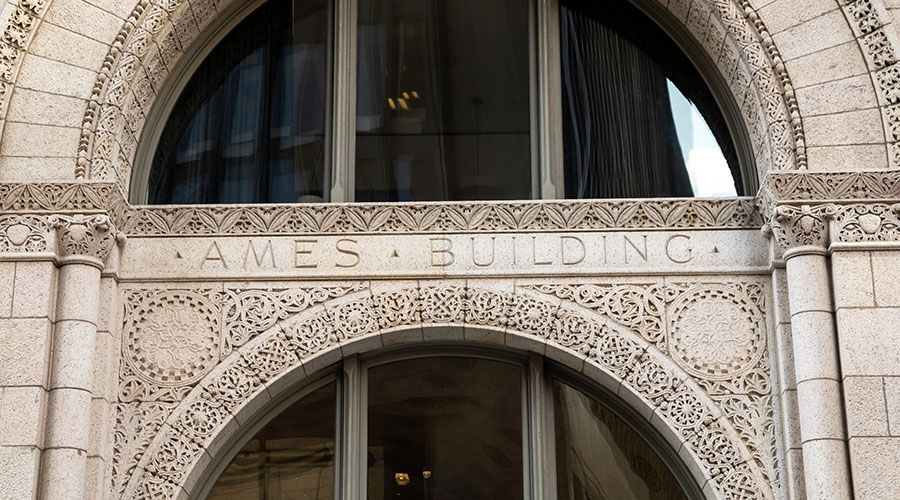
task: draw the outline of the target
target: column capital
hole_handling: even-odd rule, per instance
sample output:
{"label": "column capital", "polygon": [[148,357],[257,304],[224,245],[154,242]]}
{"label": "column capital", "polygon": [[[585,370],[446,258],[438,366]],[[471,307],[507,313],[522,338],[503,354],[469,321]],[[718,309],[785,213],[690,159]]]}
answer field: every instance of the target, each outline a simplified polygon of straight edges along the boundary
{"label": "column capital", "polygon": [[116,230],[109,217],[104,214],[85,215],[81,214],[72,215],[52,215],[49,220],[56,231],[57,246],[56,251],[61,264],[78,262],[96,266],[102,269],[106,260],[116,243],[124,243],[124,234]]}
{"label": "column capital", "polygon": [[838,212],[837,206],[830,204],[822,205],[780,205],[776,206],[769,222],[763,229],[767,234],[771,236],[787,258],[789,254],[804,253],[819,253],[824,254],[829,241],[829,222]]}

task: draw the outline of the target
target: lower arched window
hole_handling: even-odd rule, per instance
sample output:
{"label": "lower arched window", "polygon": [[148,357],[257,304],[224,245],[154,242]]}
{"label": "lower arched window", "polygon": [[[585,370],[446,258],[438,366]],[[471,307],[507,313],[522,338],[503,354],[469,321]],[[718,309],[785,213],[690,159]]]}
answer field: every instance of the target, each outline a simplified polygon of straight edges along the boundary
{"label": "lower arched window", "polygon": [[606,401],[607,397],[537,357],[527,358],[482,351],[457,350],[398,353],[361,362],[354,358],[345,361],[342,374],[321,379],[275,410],[276,416],[261,420],[247,441],[237,442],[216,480],[209,481],[202,493],[215,500],[355,499],[384,500],[392,499],[443,500],[467,499],[674,500],[699,496],[696,486],[681,467],[672,467],[674,454],[644,429],[634,430],[637,419]]}

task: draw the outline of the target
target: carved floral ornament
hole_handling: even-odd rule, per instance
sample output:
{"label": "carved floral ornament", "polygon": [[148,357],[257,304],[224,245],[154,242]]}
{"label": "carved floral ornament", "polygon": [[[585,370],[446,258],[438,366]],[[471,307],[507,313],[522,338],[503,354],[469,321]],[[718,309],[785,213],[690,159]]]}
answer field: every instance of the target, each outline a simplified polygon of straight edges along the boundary
{"label": "carved floral ornament", "polygon": [[[584,366],[584,373],[611,387],[620,386],[656,416],[702,472],[701,484],[708,480],[719,498],[773,498],[772,488],[780,487],[763,315],[767,293],[764,279],[736,282],[665,284],[659,281],[626,285],[599,283],[525,285],[512,292],[436,281],[409,288],[359,283],[265,289],[218,290],[206,289],[131,288],[125,292],[123,366],[136,366],[147,386],[180,385],[179,391],[149,390],[138,395],[128,381],[121,380],[110,474],[113,498],[173,498],[183,488],[190,492],[197,475],[228,433],[235,432],[235,417],[262,392],[290,389],[278,380],[323,367],[360,348],[373,349],[389,341],[393,332],[415,330],[426,333],[431,325],[451,326],[463,339],[479,330],[496,332],[509,345],[546,354],[574,367]],[[693,319],[712,309],[721,316],[721,329],[694,329]],[[275,314],[278,320],[260,322],[265,311]],[[151,355],[137,346],[152,346],[160,353]],[[231,344],[233,350],[225,355],[222,346]],[[243,318],[236,310],[251,311]]]}

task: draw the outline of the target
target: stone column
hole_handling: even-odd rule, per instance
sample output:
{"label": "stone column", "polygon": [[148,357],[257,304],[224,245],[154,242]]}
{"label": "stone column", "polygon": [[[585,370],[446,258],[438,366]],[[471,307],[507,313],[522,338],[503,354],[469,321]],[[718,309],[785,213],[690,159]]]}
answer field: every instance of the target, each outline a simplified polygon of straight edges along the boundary
{"label": "stone column", "polygon": [[827,241],[828,219],[833,215],[834,207],[827,205],[813,207],[806,205],[801,207],[777,206],[772,227],[776,241],[784,250],[791,318],[791,338],[793,346],[801,441],[807,499],[852,499],[841,387],[841,377],[826,250]]}
{"label": "stone column", "polygon": [[49,500],[67,498],[77,499],[84,498],[92,396],[93,366],[97,329],[101,274],[105,259],[114,245],[115,239],[108,217],[104,215],[56,217],[58,272],[56,315],[52,342],[47,422],[40,480],[40,498]]}

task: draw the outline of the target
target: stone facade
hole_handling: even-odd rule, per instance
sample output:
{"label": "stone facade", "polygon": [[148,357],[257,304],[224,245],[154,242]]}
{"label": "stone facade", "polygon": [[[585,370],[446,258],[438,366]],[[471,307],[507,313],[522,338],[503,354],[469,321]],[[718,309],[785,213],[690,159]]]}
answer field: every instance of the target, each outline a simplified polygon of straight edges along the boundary
{"label": "stone facade", "polygon": [[234,0],[17,0],[0,6],[0,477],[0,499],[164,499],[194,495],[229,442],[247,431],[261,410],[296,390],[307,377],[347,356],[400,344],[471,342],[541,354],[581,372],[641,414],[676,451],[708,498],[847,499],[900,499],[900,170],[900,43],[894,23],[900,5],[890,0],[645,0],[680,25],[708,55],[733,96],[750,139],[763,188],[752,198],[714,199],[228,206],[139,207],[128,202],[136,150],[165,83],[203,34],[223,23]]}

